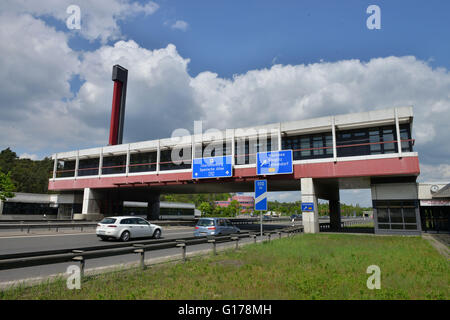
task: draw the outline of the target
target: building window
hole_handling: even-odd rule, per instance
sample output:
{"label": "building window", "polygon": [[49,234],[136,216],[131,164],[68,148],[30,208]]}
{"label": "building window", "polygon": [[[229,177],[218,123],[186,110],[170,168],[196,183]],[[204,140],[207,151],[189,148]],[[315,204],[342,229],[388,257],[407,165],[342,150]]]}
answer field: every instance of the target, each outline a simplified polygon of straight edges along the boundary
{"label": "building window", "polygon": [[120,174],[125,173],[126,167],[125,169],[126,163],[126,155],[119,155],[117,156],[112,156],[104,157],[103,159],[102,174]]}
{"label": "building window", "polygon": [[[382,154],[397,153],[398,151],[398,147],[396,129],[394,125],[390,126],[386,126],[373,128],[366,128],[351,130],[337,132],[336,137],[337,153],[338,157],[357,156]],[[410,126],[409,124],[402,124],[400,127],[400,140],[406,140],[401,142],[402,150],[404,152],[413,152],[411,137]]]}
{"label": "building window", "polygon": [[235,143],[235,164],[239,165],[250,164],[255,164],[258,151],[259,152],[267,152],[271,151],[272,145],[271,137],[267,137],[266,139],[244,138],[236,138]]}
{"label": "building window", "polygon": [[130,173],[141,172],[145,172],[156,171],[156,168],[157,152],[155,151],[151,152],[135,153],[130,154],[130,160],[129,171]]}
{"label": "building window", "polygon": [[11,202],[6,201],[3,205],[4,205],[3,210],[3,215],[56,215],[58,214],[58,208],[52,206],[48,203],[29,203],[15,202]]}
{"label": "building window", "polygon": [[80,159],[79,161],[78,176],[98,175],[99,162],[99,158],[94,158],[92,159]]}
{"label": "building window", "polygon": [[163,171],[167,170],[171,170],[190,169],[192,160],[191,157],[191,152],[185,152],[185,148],[181,148],[179,149],[179,153],[178,155],[180,160],[176,162],[172,161],[172,151],[171,149],[161,150],[160,155],[160,170]]}
{"label": "building window", "polygon": [[74,177],[75,173],[75,160],[67,160],[65,161],[58,161],[57,168],[56,176],[57,178],[70,177]]}
{"label": "building window", "polygon": [[412,152],[413,150],[413,143],[411,140],[411,135],[410,124],[403,124],[401,125],[400,126],[400,137],[402,141],[401,144],[402,148],[402,152]]}
{"label": "building window", "polygon": [[376,210],[378,229],[388,229],[396,231],[401,230],[418,230],[417,218],[416,214],[418,209],[418,205],[417,201],[413,200],[373,200],[373,206]]}
{"label": "building window", "polygon": [[282,150],[293,150],[293,160],[300,160],[333,157],[333,151],[332,134],[327,132],[328,133],[323,133],[310,135],[292,136],[283,137],[282,142]]}

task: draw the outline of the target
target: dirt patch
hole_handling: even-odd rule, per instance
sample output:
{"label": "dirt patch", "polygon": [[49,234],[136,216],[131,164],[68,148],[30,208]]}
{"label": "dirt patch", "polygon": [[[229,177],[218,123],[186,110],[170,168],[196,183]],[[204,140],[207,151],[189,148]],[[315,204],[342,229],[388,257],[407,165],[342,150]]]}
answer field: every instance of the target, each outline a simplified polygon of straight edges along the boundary
{"label": "dirt patch", "polygon": [[240,267],[245,264],[242,261],[238,260],[233,260],[227,259],[229,260],[222,260],[215,262],[212,263],[213,266],[221,265],[222,266],[229,266]]}

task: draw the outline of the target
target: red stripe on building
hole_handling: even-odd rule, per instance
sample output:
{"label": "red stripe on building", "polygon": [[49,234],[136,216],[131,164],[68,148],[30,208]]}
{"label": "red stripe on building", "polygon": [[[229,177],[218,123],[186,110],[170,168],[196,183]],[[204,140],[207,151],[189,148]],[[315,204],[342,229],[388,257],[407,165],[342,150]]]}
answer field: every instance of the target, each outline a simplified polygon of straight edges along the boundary
{"label": "red stripe on building", "polygon": [[[418,157],[406,157],[402,158],[390,158],[378,159],[331,162],[300,164],[294,165],[294,174],[270,176],[271,179],[282,180],[286,180],[306,178],[333,178],[356,177],[364,177],[397,175],[412,175],[416,176],[420,174],[419,163]],[[114,177],[109,177],[105,175],[100,178],[96,177],[49,181],[49,190],[74,190],[88,188],[105,188],[130,187],[135,187],[151,185],[182,184],[187,181],[192,181],[191,171],[182,173],[162,173],[158,174]],[[263,176],[256,176],[256,168],[244,168],[240,169],[234,169],[234,175],[232,178],[216,179],[199,179],[195,180],[196,183],[209,182],[215,181],[221,183],[242,181],[246,178],[252,179],[263,178]]]}

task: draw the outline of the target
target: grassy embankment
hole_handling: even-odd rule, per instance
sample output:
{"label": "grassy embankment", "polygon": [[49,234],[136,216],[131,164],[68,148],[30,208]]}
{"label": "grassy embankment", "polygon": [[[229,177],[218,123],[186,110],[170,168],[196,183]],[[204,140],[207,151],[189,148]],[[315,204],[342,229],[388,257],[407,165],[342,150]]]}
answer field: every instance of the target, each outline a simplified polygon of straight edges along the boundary
{"label": "grassy embankment", "polygon": [[[144,271],[137,269],[116,272],[88,277],[83,280],[81,290],[67,290],[65,278],[55,282],[27,288],[16,288],[0,292],[0,299],[450,299],[449,261],[443,257],[425,240],[420,237],[378,236],[335,234],[302,234],[294,237],[246,246],[236,251],[230,250],[220,253],[216,256],[211,255],[192,259],[186,263],[169,264],[153,266]],[[381,290],[369,290],[366,285],[369,275],[366,271],[369,265],[378,265],[381,270]]]}

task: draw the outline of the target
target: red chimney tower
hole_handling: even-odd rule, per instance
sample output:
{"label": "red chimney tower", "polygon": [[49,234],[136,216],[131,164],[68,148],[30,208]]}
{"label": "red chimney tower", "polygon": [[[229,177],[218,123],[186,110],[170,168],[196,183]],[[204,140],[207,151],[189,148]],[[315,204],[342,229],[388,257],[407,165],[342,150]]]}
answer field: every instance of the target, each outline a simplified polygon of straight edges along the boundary
{"label": "red chimney tower", "polygon": [[111,121],[110,126],[109,145],[113,145],[122,144],[124,122],[125,108],[126,96],[127,82],[128,70],[119,65],[113,65],[112,79],[114,82],[114,87],[112,103]]}

